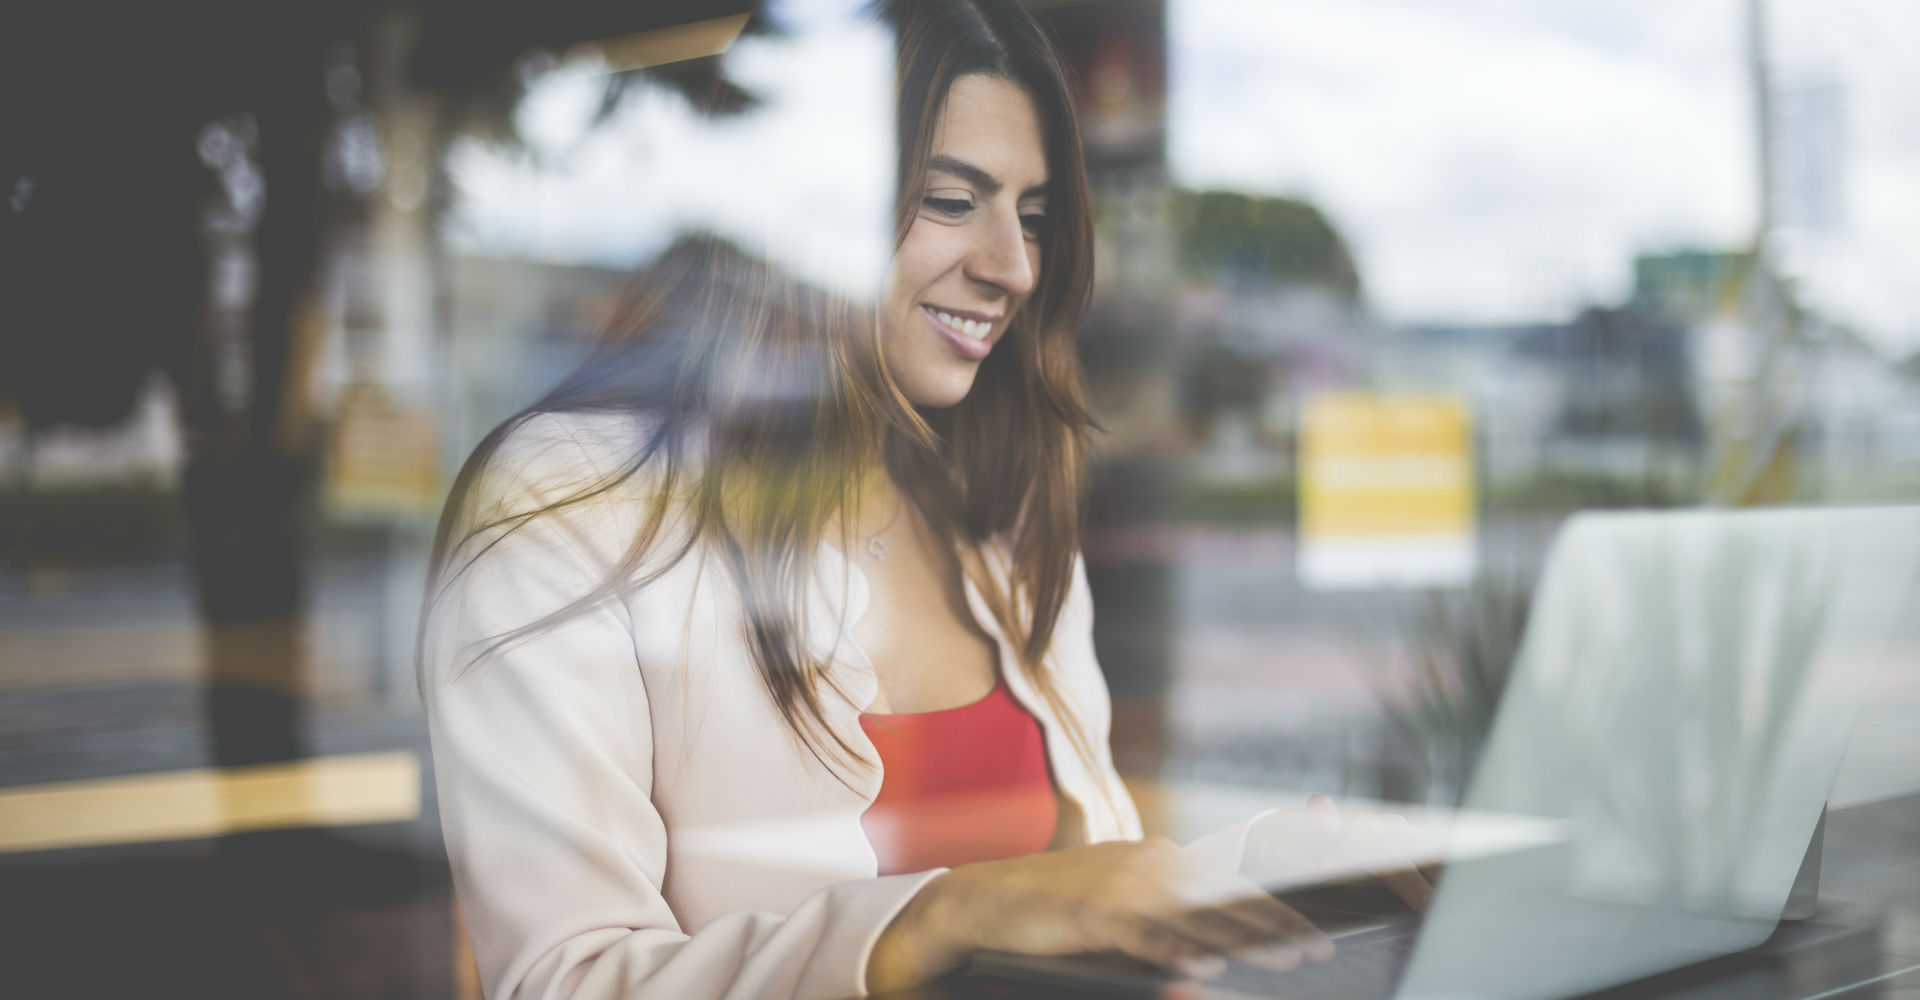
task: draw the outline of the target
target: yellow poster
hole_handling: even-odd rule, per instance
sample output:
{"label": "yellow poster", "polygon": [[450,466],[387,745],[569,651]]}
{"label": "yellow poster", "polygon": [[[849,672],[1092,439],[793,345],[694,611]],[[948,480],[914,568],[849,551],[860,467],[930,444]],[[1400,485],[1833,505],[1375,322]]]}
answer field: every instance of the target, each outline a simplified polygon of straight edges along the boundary
{"label": "yellow poster", "polygon": [[1468,583],[1475,569],[1475,493],[1470,412],[1462,401],[1451,397],[1348,392],[1319,395],[1305,403],[1300,438],[1297,570],[1305,587],[1328,590],[1391,586],[1453,586]]}

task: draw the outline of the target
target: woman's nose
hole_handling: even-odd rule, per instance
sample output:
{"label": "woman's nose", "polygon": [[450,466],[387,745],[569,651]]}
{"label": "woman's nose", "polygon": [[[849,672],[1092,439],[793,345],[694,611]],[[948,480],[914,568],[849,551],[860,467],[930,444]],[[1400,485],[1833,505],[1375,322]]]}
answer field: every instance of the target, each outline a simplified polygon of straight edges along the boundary
{"label": "woman's nose", "polygon": [[1011,297],[1024,297],[1032,291],[1036,280],[1033,248],[1017,212],[996,215],[980,232],[980,241],[973,254],[969,273],[975,279],[992,285]]}

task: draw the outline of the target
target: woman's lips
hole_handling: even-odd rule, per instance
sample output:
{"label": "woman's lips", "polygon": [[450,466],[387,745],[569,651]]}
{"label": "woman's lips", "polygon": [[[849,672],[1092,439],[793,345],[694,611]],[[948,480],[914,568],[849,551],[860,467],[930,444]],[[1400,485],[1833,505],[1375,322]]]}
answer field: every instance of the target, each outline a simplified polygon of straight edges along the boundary
{"label": "woman's lips", "polygon": [[993,324],[987,321],[968,319],[923,305],[921,311],[935,331],[940,334],[954,351],[968,360],[977,361],[984,359],[990,352],[994,343],[991,337]]}

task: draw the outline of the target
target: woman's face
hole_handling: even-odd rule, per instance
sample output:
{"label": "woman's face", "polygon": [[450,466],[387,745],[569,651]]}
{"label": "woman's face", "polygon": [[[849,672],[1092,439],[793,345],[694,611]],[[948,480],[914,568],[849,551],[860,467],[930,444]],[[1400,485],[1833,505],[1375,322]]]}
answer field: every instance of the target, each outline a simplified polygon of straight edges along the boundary
{"label": "woman's face", "polygon": [[917,214],[889,267],[881,305],[883,349],[891,373],[911,403],[928,407],[952,407],[968,394],[981,363],[1006,332],[1009,321],[1033,292],[1041,263],[1039,237],[1045,222],[1047,167],[1038,115],[1030,99],[1017,85],[997,77],[973,74],[955,80],[936,128]]}

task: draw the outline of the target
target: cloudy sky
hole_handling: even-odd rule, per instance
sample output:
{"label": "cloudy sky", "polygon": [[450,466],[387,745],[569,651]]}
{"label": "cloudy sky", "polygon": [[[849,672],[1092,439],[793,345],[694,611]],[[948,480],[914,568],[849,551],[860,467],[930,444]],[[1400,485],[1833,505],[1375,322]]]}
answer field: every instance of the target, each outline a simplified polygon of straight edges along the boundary
{"label": "cloudy sky", "polygon": [[[1562,315],[1584,303],[1617,300],[1629,288],[1632,253],[1688,246],[1729,247],[1750,241],[1759,209],[1751,88],[1745,65],[1745,0],[1676,0],[1655,5],[1579,0],[1175,0],[1170,7],[1171,59],[1170,159],[1181,183],[1303,195],[1321,204],[1355,243],[1374,306],[1391,319],[1513,320]],[[1771,52],[1781,90],[1836,84],[1842,94],[1838,147],[1817,134],[1780,136],[1833,172],[1843,213],[1820,232],[1785,232],[1782,244],[1811,299],[1898,350],[1920,344],[1920,90],[1912,54],[1920,40],[1920,6],[1899,0],[1770,0]]]}
{"label": "cloudy sky", "polygon": [[[1757,220],[1757,172],[1741,0],[1170,0],[1169,159],[1180,184],[1307,196],[1321,205],[1354,244],[1373,306],[1389,320],[1488,321],[1551,319],[1625,294],[1635,251],[1744,245]],[[608,128],[583,127],[597,97],[598,66],[564,66],[537,86],[520,119],[538,158],[466,144],[452,166],[464,193],[454,235],[469,250],[632,265],[681,225],[710,224],[841,287],[866,288],[884,260],[889,149],[885,40],[836,15],[842,0],[785,4],[797,29],[789,42],[742,42],[729,57],[732,71],[771,99],[765,112],[725,126],[699,120],[673,97],[657,94],[627,102]],[[1782,136],[1832,177],[1838,216],[1781,234],[1782,249],[1811,301],[1899,353],[1920,349],[1920,52],[1920,4],[1904,0],[1768,0],[1776,84],[1787,93],[1821,85],[1840,96],[1826,127]]]}

